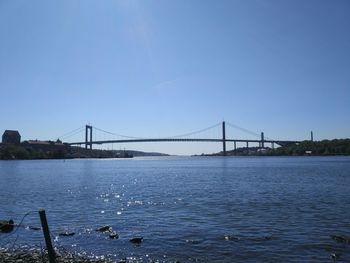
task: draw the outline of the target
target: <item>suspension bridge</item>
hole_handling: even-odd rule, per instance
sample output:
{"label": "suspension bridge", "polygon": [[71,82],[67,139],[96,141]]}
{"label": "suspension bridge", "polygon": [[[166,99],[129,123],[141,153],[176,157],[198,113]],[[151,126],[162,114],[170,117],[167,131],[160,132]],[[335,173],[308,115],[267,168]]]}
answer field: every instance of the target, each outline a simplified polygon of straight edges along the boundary
{"label": "suspension bridge", "polygon": [[[275,148],[275,145],[282,146],[286,146],[292,144],[296,144],[302,142],[297,140],[276,140],[265,137],[263,131],[259,134],[233,124],[224,121],[201,130],[196,131],[185,134],[160,138],[149,138],[135,137],[117,134],[100,129],[91,125],[86,125],[70,132],[64,135],[63,138],[68,138],[83,131],[85,134],[85,139],[66,143],[69,145],[74,146],[85,146],[86,149],[92,149],[93,145],[129,143],[162,142],[214,142],[222,144],[222,152],[225,156],[227,152],[227,143],[233,143],[233,149],[236,150],[238,143],[244,143],[246,148],[249,148],[249,144],[258,144],[260,148],[265,148],[267,144],[271,145],[271,148]],[[226,126],[242,131],[256,137],[252,139],[244,139],[234,138],[227,136]],[[214,138],[202,137],[196,135],[215,128],[220,128],[220,135]],[[94,130],[114,136],[119,138],[105,139],[93,139]],[[313,140],[313,136],[311,131],[311,140]]]}

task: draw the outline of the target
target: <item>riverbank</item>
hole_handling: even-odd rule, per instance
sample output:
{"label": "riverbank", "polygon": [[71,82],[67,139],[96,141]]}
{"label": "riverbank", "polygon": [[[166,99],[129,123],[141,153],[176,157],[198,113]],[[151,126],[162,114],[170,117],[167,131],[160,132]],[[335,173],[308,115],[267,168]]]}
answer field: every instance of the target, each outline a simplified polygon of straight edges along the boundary
{"label": "riverbank", "polygon": [[[48,258],[47,254],[39,250],[5,250],[1,251],[0,249],[0,262],[5,263],[31,263],[48,262]],[[108,259],[97,259],[84,257],[65,252],[66,253],[59,253],[56,259],[56,263],[110,263],[115,262]],[[119,261],[122,262],[127,262],[125,261]]]}

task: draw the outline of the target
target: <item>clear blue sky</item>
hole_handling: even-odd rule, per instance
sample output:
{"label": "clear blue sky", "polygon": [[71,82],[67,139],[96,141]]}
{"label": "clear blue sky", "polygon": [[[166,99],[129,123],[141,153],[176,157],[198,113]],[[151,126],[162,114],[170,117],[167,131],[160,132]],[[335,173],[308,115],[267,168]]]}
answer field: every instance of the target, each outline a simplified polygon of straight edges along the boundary
{"label": "clear blue sky", "polygon": [[[6,129],[18,129],[24,139],[54,139],[63,134],[88,123],[112,132],[139,137],[155,137],[181,134],[206,127],[224,120],[256,132],[264,131],[267,137],[282,139],[307,139],[312,129],[316,139],[350,137],[350,0],[292,0],[288,1],[272,0],[150,0],[76,1],[66,0],[54,1],[0,0],[0,132]],[[143,150],[156,150],[171,153],[199,153],[220,150],[220,145],[206,144],[154,144],[114,146]],[[243,136],[238,130],[233,136]]]}

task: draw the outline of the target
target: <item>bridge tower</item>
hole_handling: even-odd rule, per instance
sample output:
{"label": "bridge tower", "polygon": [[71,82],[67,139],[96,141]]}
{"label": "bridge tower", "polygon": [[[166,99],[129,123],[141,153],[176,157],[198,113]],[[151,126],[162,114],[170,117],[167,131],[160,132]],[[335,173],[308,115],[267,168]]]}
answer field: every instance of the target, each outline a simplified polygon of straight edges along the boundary
{"label": "bridge tower", "polygon": [[311,131],[311,139],[312,143],[314,140],[313,135],[313,131]]}
{"label": "bridge tower", "polygon": [[222,134],[223,150],[223,155],[226,156],[226,141],[225,126],[225,121],[223,121],[222,124]]}
{"label": "bridge tower", "polygon": [[92,151],[92,126],[90,125],[86,125],[85,128],[85,148],[87,149],[89,144],[90,151],[91,149]]}
{"label": "bridge tower", "polygon": [[264,148],[264,132],[261,132],[261,147]]}

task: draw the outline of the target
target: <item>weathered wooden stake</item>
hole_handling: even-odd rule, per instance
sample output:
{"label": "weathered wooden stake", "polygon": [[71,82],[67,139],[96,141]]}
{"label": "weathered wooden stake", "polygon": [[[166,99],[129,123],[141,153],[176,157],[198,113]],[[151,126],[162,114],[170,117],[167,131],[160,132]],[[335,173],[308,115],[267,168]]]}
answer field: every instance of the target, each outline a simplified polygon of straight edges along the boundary
{"label": "weathered wooden stake", "polygon": [[51,263],[55,263],[55,252],[52,246],[49,230],[49,228],[47,222],[45,211],[44,209],[40,209],[39,212],[41,223],[43,231],[46,244],[46,247],[48,251],[49,261]]}

